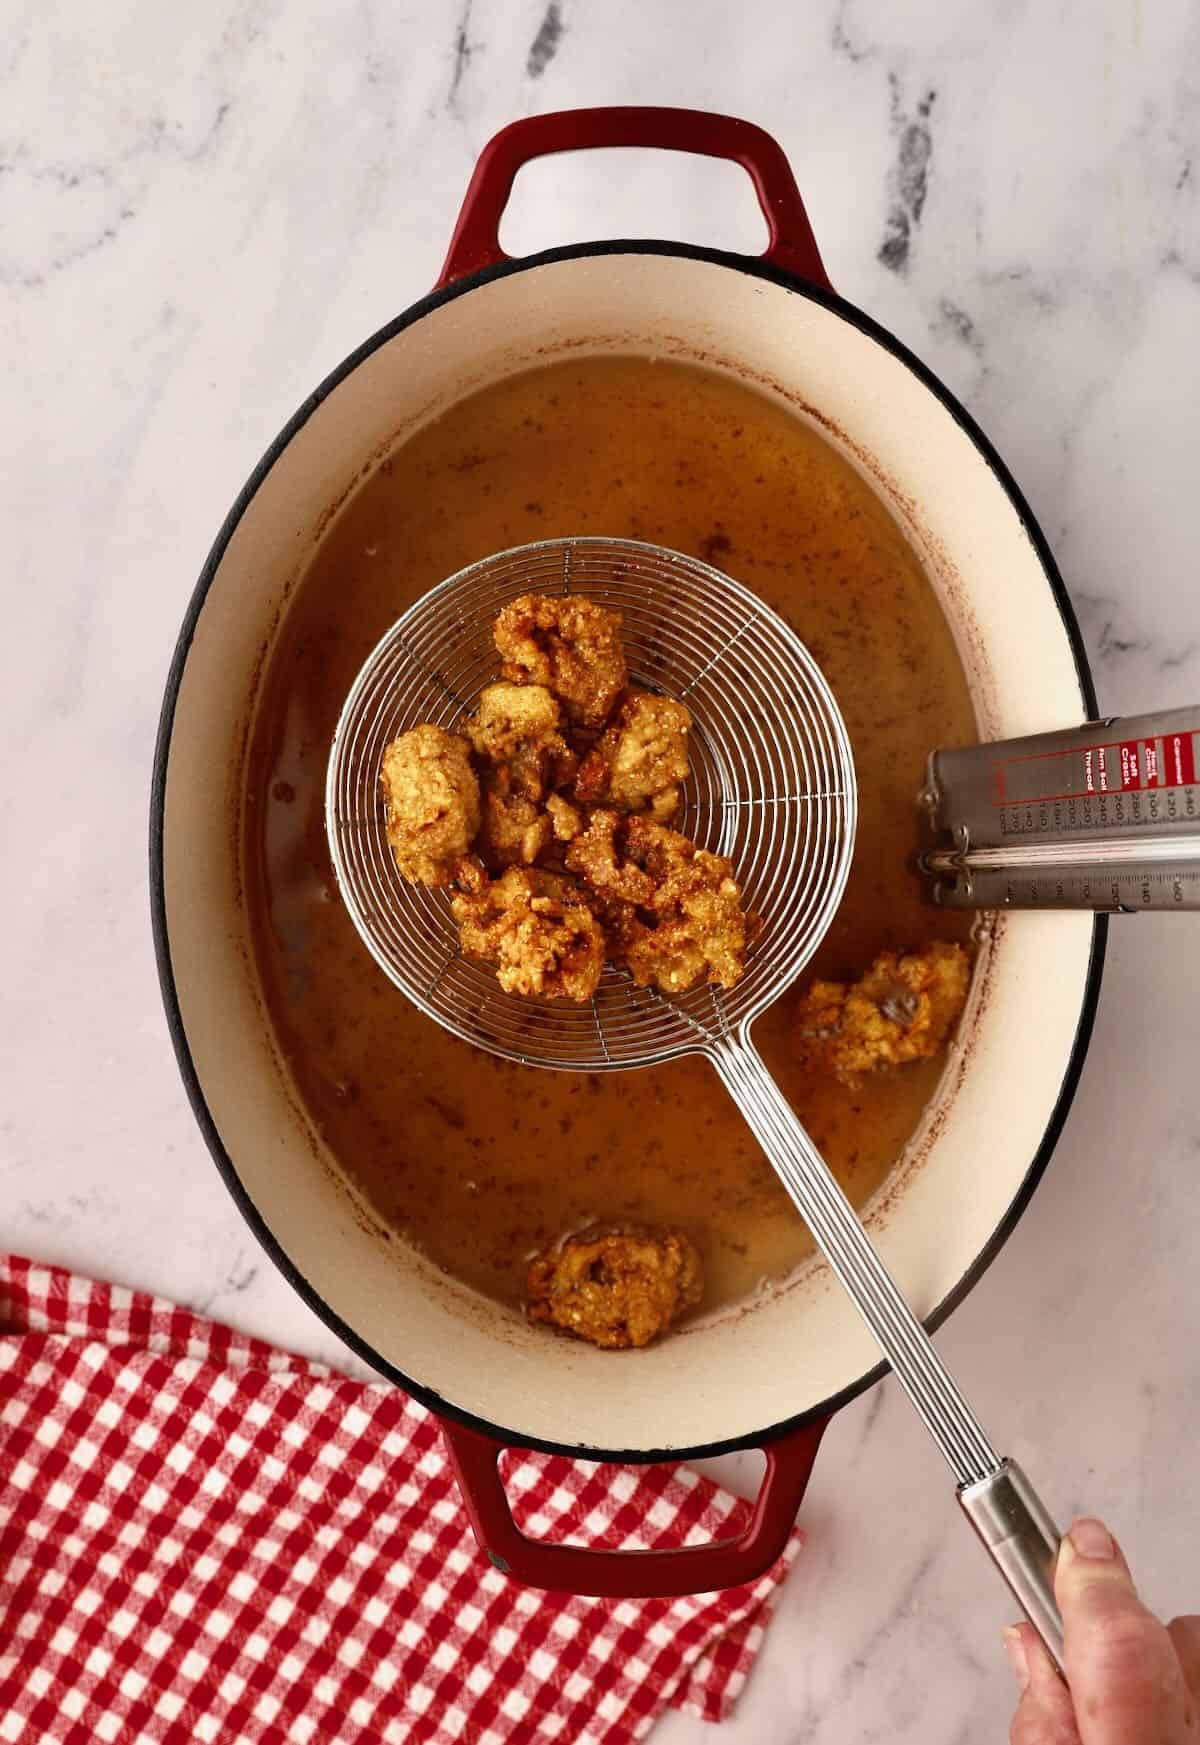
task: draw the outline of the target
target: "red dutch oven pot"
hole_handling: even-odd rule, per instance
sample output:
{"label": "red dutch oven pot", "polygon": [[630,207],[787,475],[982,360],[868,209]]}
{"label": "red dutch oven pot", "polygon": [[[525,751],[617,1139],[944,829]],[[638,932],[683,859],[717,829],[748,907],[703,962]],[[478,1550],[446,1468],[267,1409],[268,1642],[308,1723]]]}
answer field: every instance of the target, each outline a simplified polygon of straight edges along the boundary
{"label": "red dutch oven pot", "polygon": [[[1044,539],[1004,465],[961,406],[903,345],[832,291],[789,165],[775,140],[744,120],[680,110],[615,107],[535,117],[506,128],[482,152],[436,289],[356,350],[308,399],[264,456],[221,529],[190,604],[168,679],[152,786],[151,865],[154,926],[164,1001],[184,1080],[212,1155],[257,1237],[312,1308],[362,1357],[439,1413],[477,1539],[495,1565],[528,1584],[580,1593],[643,1596],[705,1591],[752,1580],[781,1554],[831,1414],[884,1373],[868,1335],[822,1264],[635,1355],[620,1358],[528,1328],[519,1316],[483,1302],[377,1231],[308,1123],[277,1052],[255,977],[241,886],[243,761],[259,687],[286,602],[334,509],[414,427],[481,385],[556,356],[609,351],[693,359],[751,383],[819,426],[873,483],[920,554],[959,643],[984,737],[1004,737],[1069,725],[1096,712],[1076,624]],[[1100,977],[1105,921],[1081,914],[1003,916],[982,954],[959,1046],[917,1139],[867,1218],[885,1259],[912,1303],[935,1327],[983,1273],[1029,1200],[1065,1118],[1088,1039]],[[498,227],[517,172],[529,160],[565,150],[636,145],[736,161],[750,174],[770,232],[761,258],[647,239],[576,245],[510,261],[499,247]],[[510,1445],[617,1463],[683,1459],[759,1446],[767,1467],[748,1526],[724,1544],[625,1554],[536,1541],[515,1526],[497,1467]]]}

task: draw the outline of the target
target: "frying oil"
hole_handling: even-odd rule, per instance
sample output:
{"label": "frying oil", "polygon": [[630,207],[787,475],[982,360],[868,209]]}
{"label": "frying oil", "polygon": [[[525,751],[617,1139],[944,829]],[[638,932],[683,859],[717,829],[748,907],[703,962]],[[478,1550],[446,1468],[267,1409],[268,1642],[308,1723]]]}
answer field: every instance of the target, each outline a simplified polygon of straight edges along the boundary
{"label": "frying oil", "polygon": [[[593,1219],[682,1226],[706,1261],[707,1309],[793,1268],[812,1248],[807,1232],[708,1065],[696,1058],[641,1072],[585,1077],[518,1067],[470,1049],[415,1012],[374,966],[332,890],[322,817],[324,770],[335,721],[357,670],[383,631],[429,586],[491,552],[537,539],[587,533],[649,540],[704,558],[747,584],[789,621],[820,663],[848,723],[859,781],[859,843],[846,897],[810,973],[853,979],[881,949],[919,948],[933,937],[967,939],[972,919],[925,909],[907,863],[915,841],[915,801],[930,748],[976,738],[966,681],[946,621],[917,559],[879,498],[818,432],[761,393],[728,377],[678,362],[612,357],[554,363],[482,390],[397,447],[332,525],[299,589],[272,655],[249,764],[245,861],[258,967],[278,1046],[313,1126],[385,1220],[459,1278],[508,1303],[520,1300],[527,1254]],[[941,1072],[940,1060],[909,1067],[851,1090],[803,1075],[789,1048],[792,994],[761,1019],[755,1036],[787,1095],[856,1204],[874,1193],[912,1134]]]}

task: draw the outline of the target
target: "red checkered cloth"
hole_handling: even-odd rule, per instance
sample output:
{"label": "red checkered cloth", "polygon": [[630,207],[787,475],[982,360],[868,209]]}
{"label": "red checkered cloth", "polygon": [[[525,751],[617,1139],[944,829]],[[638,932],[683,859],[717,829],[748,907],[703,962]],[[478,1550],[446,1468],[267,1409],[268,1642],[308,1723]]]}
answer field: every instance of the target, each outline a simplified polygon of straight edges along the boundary
{"label": "red checkered cloth", "polygon": [[[759,1647],[774,1595],[801,1542],[797,1533],[777,1568],[751,1586],[677,1600],[616,1601],[552,1596],[518,1586],[491,1568],[476,1549],[432,1415],[392,1385],[356,1381],[152,1297],[11,1257],[0,1259],[0,1742],[149,1742],[325,1745],[372,1740],[405,1745],[621,1744],[643,1737],[667,1704],[718,1721],[731,1710]],[[744,1521],[746,1505],[683,1468],[603,1468],[534,1453],[513,1456],[505,1475],[517,1520],[546,1536],[627,1549],[700,1542]]]}

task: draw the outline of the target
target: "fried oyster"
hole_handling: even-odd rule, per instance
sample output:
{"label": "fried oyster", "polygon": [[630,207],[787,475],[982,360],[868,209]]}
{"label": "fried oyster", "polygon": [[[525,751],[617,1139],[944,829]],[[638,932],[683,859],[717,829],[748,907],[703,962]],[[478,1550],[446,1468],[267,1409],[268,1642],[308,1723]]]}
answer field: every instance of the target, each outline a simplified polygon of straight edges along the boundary
{"label": "fried oyster", "polygon": [[625,816],[599,807],[591,812],[586,830],[569,844],[565,858],[568,870],[578,875],[603,903],[611,955],[623,962],[636,982],[675,994],[705,982],[730,989],[744,973],[747,952],[758,930],[757,920],[742,909],[740,892],[729,860],[696,847],[688,838],[643,816]]}
{"label": "fried oyster", "polygon": [[499,682],[483,689],[476,714],[464,725],[482,770],[482,814],[476,848],[489,872],[499,873],[514,865],[533,865],[544,853],[553,838],[552,822],[542,803],[551,787],[571,778],[577,762],[561,732],[561,708],[555,697],[544,686]]}
{"label": "fried oyster", "polygon": [[645,1347],[699,1301],[702,1293],[701,1263],[695,1247],[681,1231],[628,1228],[606,1231],[589,1231],[568,1237],[532,1259],[527,1280],[527,1316],[532,1323],[548,1323],[605,1349]]}
{"label": "fried oyster", "polygon": [[507,770],[510,791],[539,802],[551,788],[564,785],[574,773],[577,761],[561,731],[562,717],[559,701],[544,685],[497,682],[482,690],[476,714],[465,724],[465,731],[478,757],[490,768]]}
{"label": "fried oyster", "polygon": [[481,803],[479,782],[470,761],[470,747],[464,738],[427,723],[412,729],[385,747],[380,775],[386,810],[386,834],[401,874],[409,881],[437,887],[453,882],[457,862],[467,853],[480,825]]}
{"label": "fried oyster", "polygon": [[495,965],[502,990],[521,995],[587,1001],[594,995],[605,961],[605,940],[599,922],[569,880],[539,870],[514,867],[492,882],[478,865],[467,861],[459,869],[461,888],[450,903],[459,926],[463,954]]}
{"label": "fried oyster", "polygon": [[512,791],[507,772],[502,770],[484,777],[482,788],[482,807],[480,827],[475,847],[489,872],[499,873],[513,866],[532,866],[543,855],[553,836],[551,820],[546,811],[523,793]]}
{"label": "fried oyster", "polygon": [[925,951],[901,955],[890,951],[880,954],[858,983],[814,981],[796,1010],[795,1029],[799,1059],[808,1071],[830,1074],[851,1087],[865,1074],[937,1055],[966,1004],[971,964],[962,945],[935,941]]}
{"label": "fried oyster", "polygon": [[625,657],[620,637],[621,616],[579,595],[548,596],[527,593],[508,603],[498,615],[494,629],[494,642],[503,662],[503,678],[518,684],[545,686],[560,699],[571,722],[593,729],[604,725],[627,681]]}
{"label": "fried oyster", "polygon": [[686,706],[672,699],[631,688],[609,726],[582,761],[573,791],[580,802],[606,804],[624,812],[646,812],[659,822],[667,822],[680,807],[681,787],[689,772],[688,739],[692,718]]}

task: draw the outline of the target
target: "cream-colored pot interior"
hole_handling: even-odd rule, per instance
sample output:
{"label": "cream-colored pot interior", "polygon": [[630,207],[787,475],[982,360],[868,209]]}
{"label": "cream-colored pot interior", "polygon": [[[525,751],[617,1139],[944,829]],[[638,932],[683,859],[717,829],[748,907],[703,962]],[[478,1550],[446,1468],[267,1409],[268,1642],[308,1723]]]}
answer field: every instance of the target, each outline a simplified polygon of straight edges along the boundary
{"label": "cream-colored pot interior", "polygon": [[[817,419],[872,477],[924,557],[965,655],[984,732],[997,737],[1068,725],[1086,713],[1068,638],[1038,556],[1001,484],[949,411],[903,362],[848,320],[799,293],[710,261],[625,251],[557,260],[485,283],[425,314],[372,352],[318,405],[270,468],[231,535],[201,609],[182,676],[166,768],[164,894],[169,951],[184,1035],[214,1127],[250,1202],[293,1267],[354,1335],[423,1389],[518,1436],[616,1451],[682,1449],[746,1438],[829,1400],[874,1368],[878,1355],[856,1314],[820,1263],[766,1299],[621,1359],[546,1335],[462,1290],[374,1231],[294,1105],[260,1012],[241,905],[236,820],[241,759],[264,651],[322,525],[385,450],[466,390],[567,349],[677,354],[743,375]],[[956,1288],[1003,1223],[1038,1152],[1067,1075],[1085,998],[1093,925],[1090,916],[1022,914],[1006,918],[978,972],[972,1009],[924,1133],[869,1216],[872,1233],[908,1298],[924,1314]]]}

